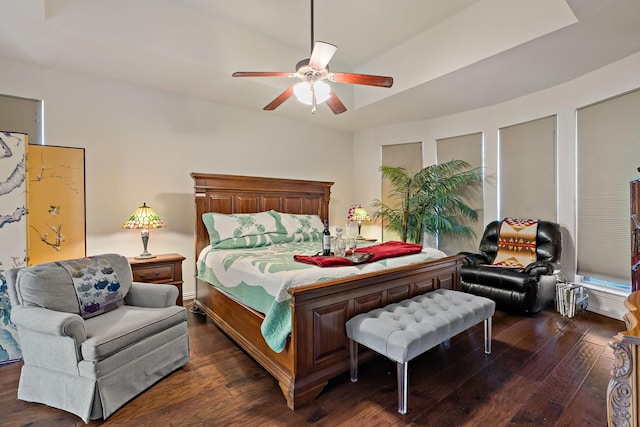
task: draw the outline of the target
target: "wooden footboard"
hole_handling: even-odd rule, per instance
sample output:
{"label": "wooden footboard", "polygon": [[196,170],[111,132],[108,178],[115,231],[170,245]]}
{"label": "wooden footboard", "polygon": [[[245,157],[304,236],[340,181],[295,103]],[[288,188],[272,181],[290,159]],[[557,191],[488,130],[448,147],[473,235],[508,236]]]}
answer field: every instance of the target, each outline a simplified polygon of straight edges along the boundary
{"label": "wooden footboard", "polygon": [[[357,314],[439,288],[460,289],[460,271],[463,257],[453,256],[442,259],[339,280],[304,286],[290,289],[292,314],[292,333],[283,352],[277,354],[266,343],[260,332],[260,325],[263,319],[262,314],[248,308],[206,283],[198,280],[196,304],[215,323],[270,373],[276,378],[290,408],[295,409],[314,399],[326,385],[329,379],[349,369],[348,341],[345,330],[345,322]],[[361,362],[375,356],[372,352],[363,351],[360,355]]]}

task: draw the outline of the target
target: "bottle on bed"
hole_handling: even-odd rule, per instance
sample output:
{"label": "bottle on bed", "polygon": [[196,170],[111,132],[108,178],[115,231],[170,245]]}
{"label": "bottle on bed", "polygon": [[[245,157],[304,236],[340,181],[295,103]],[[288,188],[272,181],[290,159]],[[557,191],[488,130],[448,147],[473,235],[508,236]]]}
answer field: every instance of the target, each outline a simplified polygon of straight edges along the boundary
{"label": "bottle on bed", "polygon": [[330,234],[328,220],[324,219],[323,241],[323,251],[322,255],[325,256],[331,256],[331,236]]}

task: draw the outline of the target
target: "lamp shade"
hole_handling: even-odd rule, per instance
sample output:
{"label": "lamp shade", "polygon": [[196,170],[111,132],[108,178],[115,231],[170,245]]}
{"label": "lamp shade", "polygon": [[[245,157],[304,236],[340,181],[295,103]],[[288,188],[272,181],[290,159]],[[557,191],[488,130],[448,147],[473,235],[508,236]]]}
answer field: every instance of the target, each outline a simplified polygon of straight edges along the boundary
{"label": "lamp shade", "polygon": [[360,206],[359,206],[354,209],[352,216],[351,221],[370,221],[370,218],[366,210]]}
{"label": "lamp shade", "polygon": [[313,97],[315,92],[316,104],[320,104],[325,102],[329,99],[331,90],[330,86],[325,81],[317,81],[312,84],[308,82],[304,81],[294,85],[294,93],[299,102],[309,105],[313,105]]}
{"label": "lamp shade", "polygon": [[121,228],[126,229],[141,229],[141,236],[143,244],[143,251],[136,259],[142,259],[155,258],[155,256],[148,252],[147,248],[149,237],[149,229],[161,228],[165,228],[166,226],[155,211],[144,203],[143,206],[138,207],[132,214],[127,221],[123,224]]}
{"label": "lamp shade", "polygon": [[370,218],[366,210],[360,205],[356,206],[352,206],[349,210],[348,215],[348,220],[357,222],[358,228],[358,238],[363,238],[361,231],[361,226],[363,221],[370,221]]}
{"label": "lamp shade", "polygon": [[131,215],[127,221],[123,224],[121,228],[126,229],[145,229],[166,228],[165,224],[154,210],[143,202],[143,206],[138,207]]}

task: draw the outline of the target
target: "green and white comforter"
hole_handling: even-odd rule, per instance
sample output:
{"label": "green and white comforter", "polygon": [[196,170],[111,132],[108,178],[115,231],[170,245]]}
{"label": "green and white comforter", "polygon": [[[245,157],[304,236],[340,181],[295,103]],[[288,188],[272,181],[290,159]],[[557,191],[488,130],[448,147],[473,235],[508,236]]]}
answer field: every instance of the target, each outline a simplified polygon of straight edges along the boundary
{"label": "green and white comforter", "polygon": [[281,352],[285,348],[287,338],[291,330],[291,315],[288,290],[293,287],[373,272],[395,267],[441,258],[447,255],[433,248],[424,248],[421,253],[400,257],[383,259],[379,261],[355,266],[324,268],[294,261],[293,255],[316,255],[321,249],[322,243],[314,240],[306,242],[275,244],[253,248],[231,249],[215,249],[209,246],[200,253],[197,264],[197,277],[219,288],[244,304],[264,314],[265,318],[261,326],[262,333],[268,345],[276,352]]}

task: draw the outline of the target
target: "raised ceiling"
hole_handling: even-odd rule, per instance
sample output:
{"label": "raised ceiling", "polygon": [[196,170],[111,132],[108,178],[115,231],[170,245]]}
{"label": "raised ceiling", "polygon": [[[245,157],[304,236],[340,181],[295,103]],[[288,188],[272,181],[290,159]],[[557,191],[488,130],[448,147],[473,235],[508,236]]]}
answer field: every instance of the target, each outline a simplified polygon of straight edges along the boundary
{"label": "raised ceiling", "polygon": [[339,46],[331,64],[332,70],[394,76],[392,89],[332,84],[349,111],[336,117],[324,105],[312,116],[309,108],[290,99],[273,112],[262,112],[262,108],[293,82],[286,78],[231,78],[233,71],[293,71],[296,63],[310,54],[310,13],[308,0],[19,0],[0,0],[0,53],[4,59],[15,58],[49,67],[57,67],[209,100],[221,104],[282,116],[352,131],[383,124],[421,120],[479,108],[531,93],[570,80],[640,50],[640,1],[636,0],[453,0],[315,0],[315,38]]}

